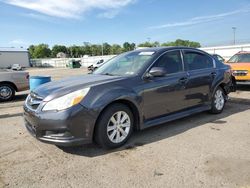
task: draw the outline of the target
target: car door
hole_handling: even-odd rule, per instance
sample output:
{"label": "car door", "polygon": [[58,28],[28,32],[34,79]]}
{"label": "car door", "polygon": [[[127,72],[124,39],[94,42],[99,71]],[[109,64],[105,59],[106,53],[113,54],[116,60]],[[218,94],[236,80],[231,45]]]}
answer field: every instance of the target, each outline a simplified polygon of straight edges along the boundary
{"label": "car door", "polygon": [[214,79],[216,75],[216,73],[214,61],[211,57],[206,54],[199,51],[191,50],[183,50],[184,64],[185,62],[185,68],[187,71],[188,76],[188,80],[186,84],[186,88],[187,92],[186,99],[185,104],[186,102],[187,107],[191,107],[199,105],[203,105],[209,101],[210,88],[211,88]]}
{"label": "car door", "polygon": [[172,113],[185,108],[184,102],[185,100],[185,85],[187,80],[187,76],[186,72],[185,72],[180,50],[175,50],[166,52],[162,55],[158,59],[149,70],[153,67],[163,67],[166,71],[166,75],[161,77],[152,77],[144,79],[143,107],[144,120],[148,120],[156,118],[167,114]]}

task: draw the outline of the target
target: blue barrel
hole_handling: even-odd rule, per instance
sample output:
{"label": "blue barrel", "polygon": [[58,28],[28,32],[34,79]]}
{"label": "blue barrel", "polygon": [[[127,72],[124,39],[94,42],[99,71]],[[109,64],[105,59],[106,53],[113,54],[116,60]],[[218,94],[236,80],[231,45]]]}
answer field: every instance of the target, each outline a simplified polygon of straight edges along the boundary
{"label": "blue barrel", "polygon": [[51,81],[51,77],[49,76],[32,76],[32,78],[31,76],[29,80],[30,86],[30,90],[33,90],[39,86],[43,84],[47,83]]}

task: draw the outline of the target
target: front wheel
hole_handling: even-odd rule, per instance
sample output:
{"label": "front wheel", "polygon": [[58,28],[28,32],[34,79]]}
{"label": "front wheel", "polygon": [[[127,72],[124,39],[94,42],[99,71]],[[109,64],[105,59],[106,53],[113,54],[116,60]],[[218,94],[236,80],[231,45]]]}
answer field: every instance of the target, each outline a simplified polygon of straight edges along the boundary
{"label": "front wheel", "polygon": [[133,130],[134,118],[132,113],[130,109],[126,106],[122,104],[114,104],[106,109],[101,115],[97,123],[95,133],[95,140],[101,147],[106,148],[116,148],[122,146],[129,138],[130,137]]}
{"label": "front wheel", "polygon": [[210,111],[210,112],[214,114],[218,114],[222,112],[224,108],[226,100],[226,96],[222,88],[220,87],[218,87],[215,92],[212,98],[212,107]]}

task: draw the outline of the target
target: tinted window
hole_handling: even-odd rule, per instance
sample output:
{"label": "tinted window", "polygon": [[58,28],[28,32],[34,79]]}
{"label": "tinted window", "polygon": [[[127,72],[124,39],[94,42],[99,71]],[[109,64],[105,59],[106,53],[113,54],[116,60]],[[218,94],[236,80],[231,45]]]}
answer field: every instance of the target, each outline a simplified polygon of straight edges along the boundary
{"label": "tinted window", "polygon": [[235,55],[231,58],[230,59],[228,62],[233,63],[246,62],[250,62],[250,54],[238,54],[236,55]]}
{"label": "tinted window", "polygon": [[224,59],[220,56],[217,56],[219,61],[222,61],[223,63]]}
{"label": "tinted window", "polygon": [[195,70],[199,69],[212,68],[213,66],[213,59],[208,56],[204,54],[198,52],[188,51],[184,51],[184,60],[187,66],[188,70]]}
{"label": "tinted window", "polygon": [[172,52],[168,52],[161,56],[154,65],[154,67],[162,67],[166,69],[167,74],[175,73],[183,71],[182,61],[180,53],[180,51],[170,51]]}

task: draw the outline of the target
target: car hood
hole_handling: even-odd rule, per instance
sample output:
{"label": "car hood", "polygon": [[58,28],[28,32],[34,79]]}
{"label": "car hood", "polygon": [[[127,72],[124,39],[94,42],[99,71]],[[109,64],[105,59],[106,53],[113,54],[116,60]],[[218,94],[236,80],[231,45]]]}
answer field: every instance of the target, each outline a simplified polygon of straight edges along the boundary
{"label": "car hood", "polygon": [[228,63],[228,65],[230,65],[233,70],[250,70],[250,62],[248,63]]}
{"label": "car hood", "polygon": [[48,101],[57,97],[62,96],[77,90],[83,89],[88,87],[92,87],[97,85],[106,83],[123,79],[125,79],[125,77],[115,76],[102,75],[88,74],[90,75],[77,76],[60,80],[47,83],[40,86],[32,92],[36,95]]}

